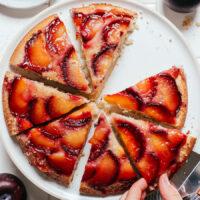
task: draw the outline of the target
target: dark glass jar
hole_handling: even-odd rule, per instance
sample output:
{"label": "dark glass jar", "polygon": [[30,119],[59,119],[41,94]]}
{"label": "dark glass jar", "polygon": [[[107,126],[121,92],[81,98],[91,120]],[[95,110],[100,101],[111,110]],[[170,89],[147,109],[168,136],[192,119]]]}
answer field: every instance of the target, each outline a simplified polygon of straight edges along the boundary
{"label": "dark glass jar", "polygon": [[165,3],[172,9],[179,12],[193,12],[197,7],[200,3],[200,0],[165,0]]}

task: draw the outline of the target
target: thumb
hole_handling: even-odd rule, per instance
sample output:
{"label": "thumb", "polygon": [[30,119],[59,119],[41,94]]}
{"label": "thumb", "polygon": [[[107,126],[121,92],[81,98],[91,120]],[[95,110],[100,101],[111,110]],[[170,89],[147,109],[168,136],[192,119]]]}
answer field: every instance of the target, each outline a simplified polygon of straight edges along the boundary
{"label": "thumb", "polygon": [[146,180],[143,178],[141,178],[141,179],[134,183],[130,189],[127,195],[126,199],[129,200],[140,200],[142,197],[144,193],[144,192],[148,186]]}
{"label": "thumb", "polygon": [[164,200],[182,200],[182,198],[179,193],[177,189],[171,184],[168,178],[167,174],[164,174],[160,176],[159,181],[159,187],[161,195],[163,199]]}

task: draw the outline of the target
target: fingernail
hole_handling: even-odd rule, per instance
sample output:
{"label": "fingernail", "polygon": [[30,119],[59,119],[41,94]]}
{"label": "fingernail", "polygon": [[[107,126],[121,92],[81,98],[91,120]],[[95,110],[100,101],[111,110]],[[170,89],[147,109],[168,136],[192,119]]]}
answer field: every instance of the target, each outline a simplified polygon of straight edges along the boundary
{"label": "fingernail", "polygon": [[168,177],[166,173],[162,175],[162,180],[165,185],[171,185]]}
{"label": "fingernail", "polygon": [[147,185],[147,181],[143,178],[142,178],[139,180],[143,183],[141,184]]}

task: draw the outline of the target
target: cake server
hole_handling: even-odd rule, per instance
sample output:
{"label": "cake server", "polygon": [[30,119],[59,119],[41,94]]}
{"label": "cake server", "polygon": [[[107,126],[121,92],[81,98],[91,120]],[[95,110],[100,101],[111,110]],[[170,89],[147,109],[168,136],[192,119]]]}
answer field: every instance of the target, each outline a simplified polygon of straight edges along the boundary
{"label": "cake server", "polygon": [[[197,152],[192,152],[190,156],[186,162],[181,168],[173,177],[171,180],[172,182],[177,188],[184,200],[200,200],[200,154],[196,153]],[[160,191],[154,191],[147,196],[145,200],[161,200],[161,198],[159,192]]]}

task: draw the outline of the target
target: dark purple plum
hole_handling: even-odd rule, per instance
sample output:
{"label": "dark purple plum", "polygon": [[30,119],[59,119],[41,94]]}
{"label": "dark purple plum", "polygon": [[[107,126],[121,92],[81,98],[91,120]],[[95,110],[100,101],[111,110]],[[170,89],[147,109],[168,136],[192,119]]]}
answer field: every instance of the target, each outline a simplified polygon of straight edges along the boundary
{"label": "dark purple plum", "polygon": [[20,179],[15,176],[11,174],[5,173],[1,173],[0,176],[0,200],[26,200],[27,198],[27,193],[24,185]]}
{"label": "dark purple plum", "polygon": [[200,2],[200,0],[165,0],[166,4],[171,8],[176,11],[181,12],[191,12],[195,10],[199,4]]}

